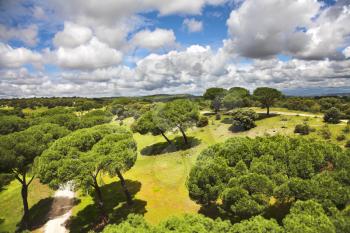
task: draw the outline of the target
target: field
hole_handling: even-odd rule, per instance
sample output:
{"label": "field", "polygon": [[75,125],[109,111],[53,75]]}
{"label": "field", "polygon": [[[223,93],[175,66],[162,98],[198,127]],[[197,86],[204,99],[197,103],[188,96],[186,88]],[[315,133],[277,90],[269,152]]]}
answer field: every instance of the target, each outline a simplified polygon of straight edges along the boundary
{"label": "field", "polygon": [[[321,138],[318,132],[324,125],[322,117],[318,116],[303,117],[301,112],[292,112],[285,109],[270,109],[274,112],[282,112],[301,115],[276,115],[256,121],[257,127],[245,132],[234,133],[229,130],[230,124],[227,116],[223,115],[221,120],[216,120],[211,115],[208,126],[201,128],[194,128],[188,131],[191,142],[191,148],[184,148],[179,134],[169,134],[169,138],[176,139],[175,145],[169,146],[161,136],[133,134],[137,142],[139,154],[135,166],[125,174],[128,186],[134,198],[134,204],[130,209],[127,205],[118,179],[105,176],[100,177],[100,181],[107,205],[107,209],[111,217],[111,222],[119,222],[130,213],[138,213],[143,214],[148,222],[155,224],[171,215],[200,212],[200,206],[190,200],[186,186],[186,180],[190,170],[200,152],[209,145],[223,141],[230,137],[243,136],[252,137],[279,134],[293,134],[295,125],[307,121],[310,126],[317,130],[306,137]],[[14,231],[22,213],[22,208],[20,196],[20,184],[14,181],[0,193],[0,230],[7,232]],[[78,191],[76,203],[70,223],[70,230],[88,229],[97,215],[98,210],[93,204],[93,198]],[[44,219],[49,210],[50,202],[53,191],[36,181],[30,186],[29,202],[33,216],[40,216]],[[343,122],[336,125],[328,125],[332,134],[330,141],[344,146],[346,140],[338,142],[336,138],[347,124]],[[132,122],[132,118],[124,119],[123,126],[128,127]],[[110,124],[120,124],[115,121]],[[38,211],[38,206],[43,207]],[[38,226],[43,223],[37,222]],[[345,136],[350,139],[349,135]]]}

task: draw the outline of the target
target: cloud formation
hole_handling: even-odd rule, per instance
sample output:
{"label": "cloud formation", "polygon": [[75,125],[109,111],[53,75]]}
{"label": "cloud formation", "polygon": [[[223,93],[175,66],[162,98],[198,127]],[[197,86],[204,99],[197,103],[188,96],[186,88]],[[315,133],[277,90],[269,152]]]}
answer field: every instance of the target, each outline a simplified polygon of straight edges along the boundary
{"label": "cloud formation", "polygon": [[189,32],[197,32],[202,31],[203,27],[203,23],[200,21],[194,20],[196,19],[190,19],[186,18],[183,22],[183,24],[186,28],[188,31]]}

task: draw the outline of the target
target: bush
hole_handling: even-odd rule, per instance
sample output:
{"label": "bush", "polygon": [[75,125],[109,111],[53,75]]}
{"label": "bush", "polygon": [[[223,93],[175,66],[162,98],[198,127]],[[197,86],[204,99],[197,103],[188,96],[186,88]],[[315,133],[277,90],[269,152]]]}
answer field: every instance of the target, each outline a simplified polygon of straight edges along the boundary
{"label": "bush", "polygon": [[254,110],[248,109],[249,110],[242,109],[241,109],[234,111],[232,114],[232,118],[233,122],[232,127],[233,130],[248,130],[255,127],[256,126],[255,121],[257,118],[258,120],[258,114],[253,111]]}
{"label": "bush", "polygon": [[341,135],[338,135],[336,139],[338,140],[336,141],[342,141],[346,139],[345,135],[343,134],[339,134]]}
{"label": "bush", "polygon": [[350,126],[348,125],[342,130],[344,134],[345,133],[349,133],[350,131]]}
{"label": "bush", "polygon": [[208,118],[204,116],[201,116],[198,121],[196,125],[198,127],[204,127],[208,125]]}
{"label": "bush", "polygon": [[350,140],[348,140],[345,145],[345,147],[350,148]]}
{"label": "bush", "polygon": [[331,108],[325,112],[324,117],[324,121],[330,123],[336,124],[340,122],[341,114],[341,113],[338,108],[333,107]]}
{"label": "bush", "polygon": [[216,120],[220,120],[221,119],[221,115],[220,114],[216,114],[215,120],[216,118]]}
{"label": "bush", "polygon": [[299,124],[295,126],[295,128],[294,133],[298,133],[302,135],[308,135],[311,131],[311,130],[310,126],[306,123],[302,124]]}
{"label": "bush", "polygon": [[331,133],[329,129],[328,125],[324,125],[320,131],[319,132],[321,136],[325,139],[330,139],[332,134]]}

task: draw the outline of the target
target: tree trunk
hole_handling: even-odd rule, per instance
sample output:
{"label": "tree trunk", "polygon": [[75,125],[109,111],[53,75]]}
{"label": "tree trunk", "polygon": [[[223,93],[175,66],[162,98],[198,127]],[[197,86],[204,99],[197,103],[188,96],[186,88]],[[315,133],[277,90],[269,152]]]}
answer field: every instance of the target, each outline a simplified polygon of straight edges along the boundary
{"label": "tree trunk", "polygon": [[21,193],[23,205],[24,215],[23,213],[22,221],[21,225],[23,230],[28,229],[29,229],[29,215],[28,198],[28,187],[25,180],[25,175],[23,181],[22,186]]}
{"label": "tree trunk", "polygon": [[187,145],[188,144],[188,140],[186,135],[182,128],[180,126],[179,128],[180,132],[181,132],[184,139],[185,144]]}
{"label": "tree trunk", "polygon": [[162,130],[160,130],[161,134],[166,140],[170,145],[171,143],[171,142]]}
{"label": "tree trunk", "polygon": [[96,179],[96,177],[94,177],[94,186],[97,200],[99,209],[100,209],[100,214],[101,222],[104,226],[105,225],[108,223],[108,217],[105,210],[104,205],[103,199],[102,197],[102,193]]}
{"label": "tree trunk", "polygon": [[127,202],[128,205],[132,205],[133,203],[131,195],[128,189],[127,188],[125,181],[120,171],[118,169],[116,172],[119,179],[120,179],[121,185],[125,194]]}
{"label": "tree trunk", "polygon": [[268,117],[270,113],[270,108],[271,107],[267,106],[267,113]]}

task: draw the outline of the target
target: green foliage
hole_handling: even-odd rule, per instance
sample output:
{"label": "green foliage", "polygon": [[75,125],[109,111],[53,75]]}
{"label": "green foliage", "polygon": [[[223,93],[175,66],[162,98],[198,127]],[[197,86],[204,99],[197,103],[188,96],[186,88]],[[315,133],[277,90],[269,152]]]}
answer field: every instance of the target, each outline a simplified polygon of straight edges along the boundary
{"label": "green foliage", "polygon": [[325,112],[324,117],[324,121],[328,123],[336,124],[340,122],[341,115],[341,111],[340,113],[339,109],[335,108],[336,107],[331,107],[330,109]]}
{"label": "green foliage", "polygon": [[337,136],[336,140],[339,141],[344,141],[346,138],[347,137],[343,134],[341,134]]}
{"label": "green foliage", "polygon": [[232,112],[232,120],[233,122],[232,127],[234,131],[239,130],[237,131],[244,130],[248,130],[255,127],[256,126],[255,121],[257,118],[258,120],[258,114],[256,114],[253,110],[249,109],[239,109]]}
{"label": "green foliage", "polygon": [[229,232],[236,233],[255,233],[257,232],[262,233],[283,233],[284,231],[282,227],[278,225],[276,221],[272,219],[268,220],[260,216],[256,216],[256,217],[251,218],[248,220],[244,220],[239,223],[233,225],[232,231]]}
{"label": "green foliage", "polygon": [[310,133],[311,129],[309,125],[305,122],[302,124],[298,124],[295,126],[294,133],[297,133],[301,135],[308,135]]}
{"label": "green foliage", "polygon": [[228,214],[244,218],[263,213],[268,206],[270,198],[274,196],[280,201],[308,200],[314,198],[326,208],[336,207],[340,208],[345,205],[350,197],[350,175],[348,170],[350,166],[350,161],[340,147],[325,142],[302,138],[292,138],[280,136],[263,138],[238,138],[230,139],[225,142],[211,146],[200,154],[194,167],[191,169],[187,184],[190,196],[194,200],[200,204],[206,204],[216,202],[220,198],[222,202],[221,208]]}
{"label": "green foliage", "polygon": [[243,107],[247,107],[251,106],[251,101],[249,97],[250,95],[248,90],[244,88],[238,87],[232,87],[234,88],[229,89],[228,93],[225,96],[222,101],[223,105],[228,109],[239,108]]}
{"label": "green foliage", "polygon": [[325,124],[319,131],[319,133],[322,137],[323,139],[327,139],[327,140],[331,138],[332,134],[327,124]]}
{"label": "green foliage", "polygon": [[6,115],[4,116],[0,116],[0,134],[3,135],[19,131],[23,130],[29,127],[29,126],[28,122],[24,119],[14,115]]}
{"label": "green foliage", "polygon": [[256,89],[255,89],[253,93],[253,95],[256,99],[260,101],[263,107],[267,108],[267,113],[269,116],[269,109],[275,102],[278,98],[282,97],[282,93],[276,89],[267,87],[260,87]]}
{"label": "green foliage", "polygon": [[316,202],[312,200],[306,201],[297,201],[291,208],[290,212],[283,221],[286,232],[291,233],[298,233],[302,232],[319,233],[323,232],[326,233],[331,233],[336,232],[335,228],[333,224],[329,218],[325,213],[321,205]]}
{"label": "green foliage", "polygon": [[200,116],[198,121],[196,125],[198,127],[203,127],[207,126],[209,122],[208,117],[204,116]]}
{"label": "green foliage", "polygon": [[103,124],[108,123],[112,120],[113,115],[108,111],[98,110],[94,110],[87,113],[81,117],[80,127],[78,128],[89,128],[94,126]]}
{"label": "green foliage", "polygon": [[214,88],[210,88],[206,90],[203,96],[206,99],[213,100],[218,97],[221,98],[226,94],[227,90],[223,88],[219,88],[215,87]]}
{"label": "green foliage", "polygon": [[213,109],[215,113],[218,113],[220,111],[222,103],[221,104],[222,100],[220,97],[217,97],[211,101],[211,106],[210,104],[211,109]]}

